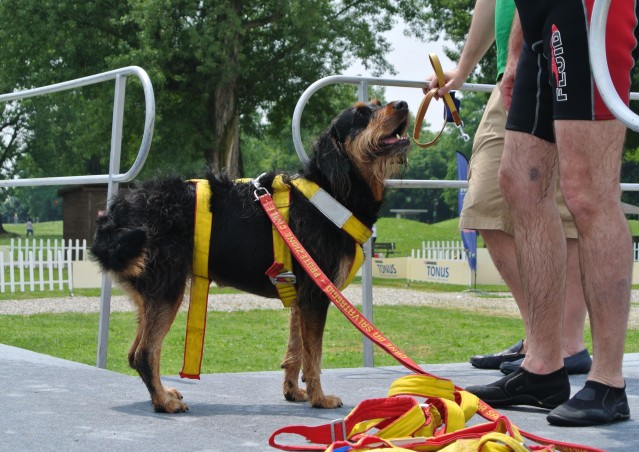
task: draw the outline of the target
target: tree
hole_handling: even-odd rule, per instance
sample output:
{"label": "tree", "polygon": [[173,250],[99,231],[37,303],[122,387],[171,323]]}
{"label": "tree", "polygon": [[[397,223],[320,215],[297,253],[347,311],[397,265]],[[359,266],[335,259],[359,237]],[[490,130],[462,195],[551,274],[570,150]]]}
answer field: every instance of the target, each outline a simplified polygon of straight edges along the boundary
{"label": "tree", "polygon": [[[390,44],[380,35],[391,28],[394,17],[400,15],[404,8],[424,8],[426,2],[378,0],[340,2],[324,0],[304,0],[293,2],[270,0],[254,3],[235,0],[211,0],[188,4],[176,1],[154,0],[134,3],[130,17],[140,31],[141,57],[149,67],[160,73],[159,96],[164,102],[167,95],[181,94],[169,100],[170,108],[163,109],[162,120],[195,129],[193,148],[203,150],[207,162],[215,168],[227,168],[232,175],[242,174],[239,127],[250,135],[265,122],[277,127],[286,123],[301,92],[316,79],[342,71],[355,58],[380,73],[390,68],[385,59]],[[318,104],[319,112],[327,105]],[[188,118],[189,124],[184,124],[184,118]]]}
{"label": "tree", "polygon": [[[444,49],[447,56],[453,61],[457,61],[462,48],[465,42],[470,25],[473,11],[475,4],[475,0],[428,0],[428,8],[423,9],[419,18],[424,26],[417,28],[413,28],[413,32],[419,37],[434,40],[443,39],[451,42],[452,46]],[[496,76],[496,53],[494,45],[482,59],[469,80],[482,83],[494,83]]]}
{"label": "tree", "polygon": [[[68,0],[6,0],[0,3],[0,16],[5,19],[0,35],[4,44],[0,50],[0,85],[9,90],[53,83],[131,64],[140,65],[149,72],[156,91],[157,115],[155,139],[149,163],[164,168],[191,168],[194,162],[205,161],[217,169],[225,167],[233,176],[243,173],[240,146],[240,128],[250,135],[259,135],[265,123],[277,126],[285,123],[303,89],[321,77],[339,72],[356,60],[380,73],[390,69],[385,59],[390,44],[380,35],[391,28],[394,18],[400,16],[416,30],[423,26],[415,11],[425,10],[426,2],[418,0],[361,0],[354,2],[319,0],[245,2],[238,0],[204,0],[197,2],[174,0],[108,0],[99,3]],[[75,164],[103,172],[106,165],[104,155],[77,144],[82,135],[90,135],[109,115],[111,103],[102,98],[111,88],[103,87],[78,95],[74,102],[87,101],[89,105],[80,116],[80,122],[65,139],[64,147],[82,149],[83,158],[74,160]],[[53,148],[57,137],[40,138],[40,148]],[[324,116],[330,103],[316,102],[314,109]],[[132,132],[125,139],[126,149],[136,149]],[[50,103],[46,113],[55,116],[60,112]],[[134,90],[130,98],[135,102],[141,95]],[[50,132],[57,127],[40,124]],[[106,105],[97,109],[98,99]]]}

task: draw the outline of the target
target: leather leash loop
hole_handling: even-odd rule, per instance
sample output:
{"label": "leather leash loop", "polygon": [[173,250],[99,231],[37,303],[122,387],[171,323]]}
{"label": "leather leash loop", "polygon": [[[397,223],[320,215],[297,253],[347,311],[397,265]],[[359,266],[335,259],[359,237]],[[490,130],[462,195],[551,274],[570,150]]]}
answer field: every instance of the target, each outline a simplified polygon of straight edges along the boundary
{"label": "leather leash loop", "polygon": [[[419,142],[419,138],[425,115],[431,101],[437,94],[439,88],[433,88],[427,92],[419,107],[415,120],[415,124],[413,134],[413,139],[416,145],[421,148],[427,148],[433,145],[440,137],[446,125],[445,120],[438,134],[430,141],[425,143]],[[450,93],[446,93],[442,98],[449,110],[454,122],[460,133],[461,137],[464,141],[469,141],[470,137],[463,131],[464,124]],[[438,82],[439,87],[445,86],[445,79],[441,63],[436,53],[430,53],[429,58],[432,66],[435,72]]]}

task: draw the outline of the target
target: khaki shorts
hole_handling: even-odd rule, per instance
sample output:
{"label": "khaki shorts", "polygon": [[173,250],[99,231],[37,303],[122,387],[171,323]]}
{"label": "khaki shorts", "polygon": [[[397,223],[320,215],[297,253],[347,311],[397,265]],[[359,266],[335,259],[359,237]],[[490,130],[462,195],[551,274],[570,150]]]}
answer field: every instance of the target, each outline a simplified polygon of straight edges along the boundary
{"label": "khaki shorts", "polygon": [[[514,235],[514,229],[507,205],[500,191],[498,183],[498,171],[503,151],[504,142],[505,126],[507,115],[504,109],[498,83],[491,94],[473,142],[473,152],[469,167],[469,186],[464,199],[464,203],[460,218],[460,228],[479,230],[483,229],[504,231],[510,235]],[[557,202],[566,238],[577,238],[577,230],[558,185],[556,193]]]}

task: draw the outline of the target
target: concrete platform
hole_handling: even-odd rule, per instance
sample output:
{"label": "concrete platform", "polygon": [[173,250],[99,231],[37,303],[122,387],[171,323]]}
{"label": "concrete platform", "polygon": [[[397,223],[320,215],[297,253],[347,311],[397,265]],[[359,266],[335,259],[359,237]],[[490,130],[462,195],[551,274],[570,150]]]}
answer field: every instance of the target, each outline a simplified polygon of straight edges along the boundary
{"label": "concrete platform", "polygon": [[[408,372],[402,367],[332,369],[323,371],[323,385],[326,392],[340,395],[346,406],[337,410],[314,410],[307,405],[286,402],[281,395],[281,372],[265,372],[203,375],[201,381],[183,380],[178,377],[165,377],[164,382],[181,390],[190,408],[189,413],[172,415],[154,413],[146,390],[140,379],[0,344],[0,384],[3,388],[3,405],[0,417],[0,450],[15,451],[102,451],[125,450],[134,451],[227,451],[272,450],[268,445],[269,434],[282,427],[290,424],[318,425],[343,417],[363,399],[385,396],[392,381]],[[559,428],[550,426],[545,419],[546,411],[530,408],[504,409],[500,410],[522,429],[544,437],[592,446],[612,451],[639,450],[639,354],[629,354],[625,356],[624,366],[632,417],[629,421],[596,428]],[[502,375],[497,371],[480,371],[463,364],[424,365],[425,370],[438,376],[450,378],[459,386],[488,383]],[[571,377],[574,392],[582,386],[585,376]],[[294,437],[279,437],[280,442],[294,444]]]}

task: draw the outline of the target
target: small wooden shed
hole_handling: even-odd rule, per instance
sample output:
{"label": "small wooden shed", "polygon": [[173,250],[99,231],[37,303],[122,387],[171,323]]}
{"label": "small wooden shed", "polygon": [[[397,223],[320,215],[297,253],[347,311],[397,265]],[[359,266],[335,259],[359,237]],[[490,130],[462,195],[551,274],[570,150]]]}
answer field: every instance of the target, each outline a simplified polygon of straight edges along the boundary
{"label": "small wooden shed", "polygon": [[83,185],[71,186],[63,188],[58,191],[58,195],[63,198],[63,237],[65,241],[79,239],[86,239],[88,244],[92,244],[96,226],[96,219],[99,211],[106,210],[107,184],[98,184],[96,185]]}

